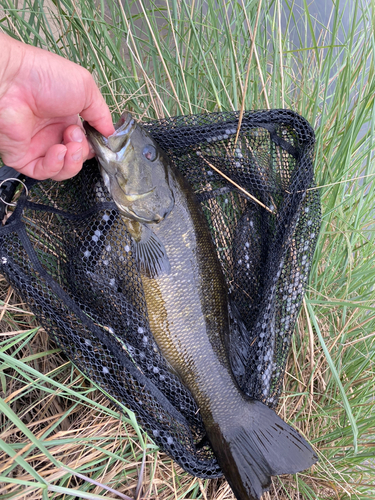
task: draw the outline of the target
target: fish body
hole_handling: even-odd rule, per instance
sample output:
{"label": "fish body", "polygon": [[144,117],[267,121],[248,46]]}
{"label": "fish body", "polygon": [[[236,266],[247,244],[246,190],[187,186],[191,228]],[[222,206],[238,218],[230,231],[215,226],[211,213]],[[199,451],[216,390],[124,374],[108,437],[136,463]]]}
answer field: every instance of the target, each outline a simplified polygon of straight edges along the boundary
{"label": "fish body", "polygon": [[[121,192],[112,192],[136,245],[145,246],[141,259],[146,260],[140,266],[151,331],[163,355],[191,392],[199,408],[209,440],[219,463],[234,493],[239,500],[258,500],[270,484],[272,475],[296,472],[310,467],[317,459],[309,444],[269,408],[258,401],[251,400],[240,390],[232,373],[226,347],[230,326],[226,285],[207,222],[191,188],[183,176],[169,165],[167,158],[144,131],[145,142],[140,143],[139,152],[151,146],[157,151],[157,158],[162,164],[153,180],[153,199],[147,202],[147,197],[135,199],[144,201],[147,210],[132,207],[122,210]],[[108,158],[113,157],[111,146],[118,138],[98,141],[97,132],[86,125],[86,131],[106,175],[111,177]],[[145,187],[132,180],[133,195],[151,192],[150,183]],[[115,170],[123,170],[125,176],[132,175],[131,167],[115,159]],[[130,120],[127,114],[117,130],[125,129]],[[114,183],[103,176],[110,190]],[[159,253],[155,253],[156,244],[150,244],[150,239],[158,243]],[[121,142],[112,148],[121,151]],[[122,140],[128,141],[129,128]],[[142,162],[148,161],[144,154]],[[147,212],[148,222],[144,221]]]}

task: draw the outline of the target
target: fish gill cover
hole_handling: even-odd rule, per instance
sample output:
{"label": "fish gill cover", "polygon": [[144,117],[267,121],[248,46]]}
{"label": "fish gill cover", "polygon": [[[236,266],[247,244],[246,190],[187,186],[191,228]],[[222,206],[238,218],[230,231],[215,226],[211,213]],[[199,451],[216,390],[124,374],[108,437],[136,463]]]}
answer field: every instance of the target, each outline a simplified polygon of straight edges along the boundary
{"label": "fish gill cover", "polygon": [[[63,182],[26,180],[30,194],[22,193],[14,212],[0,232],[0,270],[29,306],[48,333],[74,364],[113,398],[135,412],[140,422],[158,444],[187,471],[202,478],[217,477],[221,472],[208,441],[198,408],[192,396],[162,357],[150,331],[144,294],[132,240],[102,180],[95,158],[87,163],[78,176]],[[241,389],[251,397],[275,409],[279,399],[291,338],[306,287],[320,225],[320,202],[313,178],[314,133],[307,121],[290,110],[248,111],[243,116],[239,137],[235,143],[239,112],[174,117],[145,123],[144,127],[167,154],[171,162],[187,178],[203,208],[228,287],[230,310],[234,327],[228,340],[229,355],[235,377]],[[218,173],[216,168],[239,186],[242,190]]]}

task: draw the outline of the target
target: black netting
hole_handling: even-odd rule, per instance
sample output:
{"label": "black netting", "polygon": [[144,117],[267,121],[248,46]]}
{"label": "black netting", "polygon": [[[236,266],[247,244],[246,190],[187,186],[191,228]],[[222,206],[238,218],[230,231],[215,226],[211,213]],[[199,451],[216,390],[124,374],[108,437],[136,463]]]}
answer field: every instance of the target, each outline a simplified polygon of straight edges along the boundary
{"label": "black netting", "polygon": [[[112,397],[132,409],[154,440],[186,470],[201,477],[215,477],[221,473],[205,435],[204,427],[195,401],[161,355],[150,331],[142,283],[134,255],[132,241],[102,181],[96,161],[86,163],[80,174],[72,179],[62,182],[28,180],[29,196],[22,194],[14,213],[0,231],[0,269],[22,297],[54,340],[80,369]],[[283,110],[245,112],[237,144],[235,140],[239,113],[222,113],[165,119],[144,124],[146,129],[167,153],[171,161],[189,181],[203,207],[228,286],[230,311],[233,326],[228,342],[229,354],[238,384],[248,395],[273,407],[277,405],[292,333],[304,293],[320,224],[320,201],[313,183],[313,159],[314,133],[308,123],[294,112]],[[215,167],[246,191],[241,190],[215,171]]]}

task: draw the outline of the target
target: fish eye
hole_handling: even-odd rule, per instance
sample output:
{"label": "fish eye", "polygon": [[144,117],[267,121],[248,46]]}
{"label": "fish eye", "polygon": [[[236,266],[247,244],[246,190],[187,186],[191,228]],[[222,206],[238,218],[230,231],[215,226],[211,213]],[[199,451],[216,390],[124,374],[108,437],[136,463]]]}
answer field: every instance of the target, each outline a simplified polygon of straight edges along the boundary
{"label": "fish eye", "polygon": [[150,161],[154,161],[155,160],[157,155],[156,150],[156,148],[152,145],[148,145],[146,146],[145,146],[142,152],[143,156]]}

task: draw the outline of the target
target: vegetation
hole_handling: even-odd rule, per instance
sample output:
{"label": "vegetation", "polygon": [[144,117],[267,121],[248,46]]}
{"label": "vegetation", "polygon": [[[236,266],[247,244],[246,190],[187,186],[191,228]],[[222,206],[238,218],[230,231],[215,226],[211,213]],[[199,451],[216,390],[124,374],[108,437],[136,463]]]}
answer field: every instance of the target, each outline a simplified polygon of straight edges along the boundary
{"label": "vegetation", "polygon": [[[316,132],[316,181],[321,193],[323,220],[308,289],[293,340],[285,386],[279,410],[284,419],[300,428],[318,450],[320,462],[310,470],[295,476],[277,477],[265,499],[369,499],[374,497],[375,417],[374,387],[375,329],[374,203],[373,178],[375,171],[374,155],[375,97],[374,65],[375,61],[374,0],[345,3],[327,0],[331,22],[325,27],[310,14],[308,1],[302,0],[300,9],[293,0],[241,0],[228,2],[211,0],[141,0],[134,2],[78,0],[0,0],[0,29],[25,42],[51,50],[88,68],[95,76],[116,119],[124,108],[133,111],[139,118],[238,109],[292,108],[309,120]],[[158,450],[126,408],[122,416],[95,387],[51,343],[30,312],[3,279],[1,284],[0,321],[0,496],[5,499],[141,498],[226,500],[234,497],[224,480],[206,481],[191,477]],[[346,28],[342,18],[350,7],[350,28]]]}

